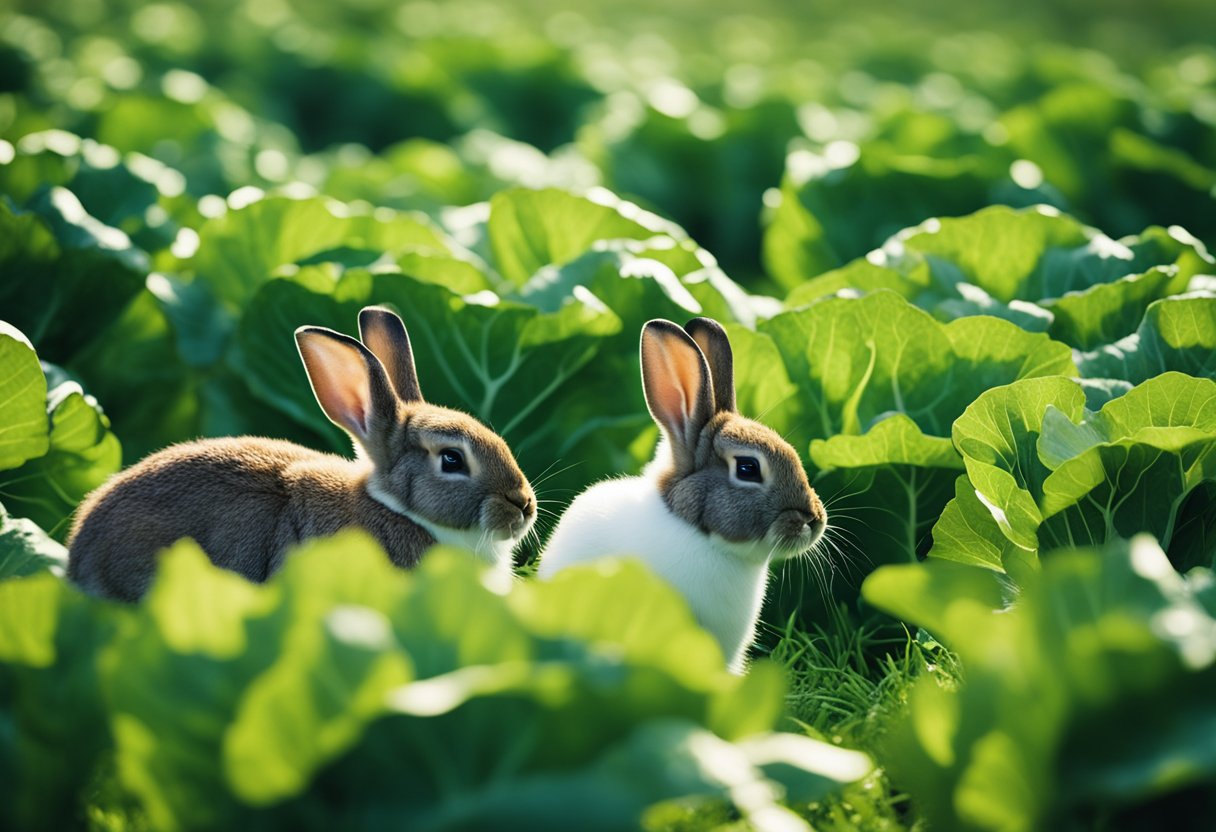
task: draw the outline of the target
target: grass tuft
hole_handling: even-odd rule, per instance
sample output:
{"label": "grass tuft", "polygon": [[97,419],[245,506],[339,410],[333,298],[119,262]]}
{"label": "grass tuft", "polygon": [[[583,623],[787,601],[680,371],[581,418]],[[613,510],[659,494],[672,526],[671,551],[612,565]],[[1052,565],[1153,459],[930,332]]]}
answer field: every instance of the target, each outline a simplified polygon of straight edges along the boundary
{"label": "grass tuft", "polygon": [[902,624],[878,616],[859,621],[843,604],[833,608],[828,622],[804,631],[791,616],[783,628],[770,630],[766,639],[769,656],[785,668],[790,686],[787,698],[787,718],[811,737],[868,753],[879,765],[869,777],[820,802],[795,808],[817,830],[920,830],[924,825],[908,797],[894,786],[882,766],[884,737],[892,721],[903,717],[912,685],[926,672],[932,672],[945,684],[953,684],[961,673],[954,657],[934,640],[909,632]]}

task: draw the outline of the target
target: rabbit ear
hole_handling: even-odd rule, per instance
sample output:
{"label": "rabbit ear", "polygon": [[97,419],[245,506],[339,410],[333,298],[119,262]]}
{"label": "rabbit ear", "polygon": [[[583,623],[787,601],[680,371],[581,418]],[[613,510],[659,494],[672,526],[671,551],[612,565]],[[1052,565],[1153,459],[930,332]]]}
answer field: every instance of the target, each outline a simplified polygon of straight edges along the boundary
{"label": "rabbit ear", "polygon": [[676,324],[665,320],[653,320],[644,325],[641,338],[641,358],[643,386],[647,403],[653,417],[666,432],[676,452],[691,453],[699,433],[713,413],[713,395],[710,385],[710,372],[703,354],[691,337]]}
{"label": "rabbit ear", "polygon": [[330,420],[350,433],[365,446],[376,432],[377,427],[386,416],[395,420],[398,403],[387,376],[380,362],[365,346],[355,339],[322,327],[297,328],[295,335],[298,348],[317,401]]}
{"label": "rabbit ear", "polygon": [[415,367],[410,340],[402,320],[395,313],[384,307],[373,306],[362,309],[359,315],[360,338],[383,365],[399,398],[406,403],[417,403],[423,401]]}
{"label": "rabbit ear", "polygon": [[688,322],[684,330],[692,337],[706,358],[710,371],[715,409],[716,412],[734,412],[736,408],[733,368],[733,353],[726,331],[719,323],[709,318],[699,317]]}

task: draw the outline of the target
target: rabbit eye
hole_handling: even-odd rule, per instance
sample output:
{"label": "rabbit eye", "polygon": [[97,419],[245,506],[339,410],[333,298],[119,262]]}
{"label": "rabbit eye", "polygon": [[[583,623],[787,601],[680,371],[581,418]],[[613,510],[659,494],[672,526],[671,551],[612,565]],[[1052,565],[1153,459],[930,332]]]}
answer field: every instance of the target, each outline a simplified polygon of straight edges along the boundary
{"label": "rabbit eye", "polygon": [[462,473],[467,472],[464,456],[459,450],[452,448],[445,448],[440,451],[441,471],[445,473]]}
{"label": "rabbit eye", "polygon": [[763,481],[761,470],[758,460],[753,457],[737,457],[735,460],[735,472],[736,476],[740,481],[760,483]]}

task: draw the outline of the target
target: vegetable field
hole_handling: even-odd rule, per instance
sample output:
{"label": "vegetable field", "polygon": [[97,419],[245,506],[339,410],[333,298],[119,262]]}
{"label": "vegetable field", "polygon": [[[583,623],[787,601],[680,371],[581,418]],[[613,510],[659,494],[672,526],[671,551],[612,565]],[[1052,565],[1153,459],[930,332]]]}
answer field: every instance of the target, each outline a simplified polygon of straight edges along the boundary
{"label": "vegetable field", "polygon": [[[585,4],[340,0],[19,0],[0,9],[0,829],[1212,830],[1216,814],[1216,258],[1216,5],[1204,1],[920,2]],[[107,478],[159,448],[195,437],[259,434],[349,456],[352,442],[318,408],[292,337],[306,323],[355,335],[358,310],[373,303],[393,307],[408,326],[426,400],[472,413],[505,438],[540,497],[538,532],[517,549],[514,584],[489,582],[467,552],[439,547],[405,573],[358,530],[307,543],[264,585],[215,568],[189,539],[168,550],[149,596],[132,606],[91,598],[64,580],[65,542],[77,504]],[[739,409],[789,440],[828,510],[828,534],[809,556],[775,565],[748,674],[736,677],[678,594],[629,558],[536,580],[535,555],[565,505],[593,481],[642,469],[659,439],[639,383],[638,333],[649,318],[720,320],[733,343]]]}

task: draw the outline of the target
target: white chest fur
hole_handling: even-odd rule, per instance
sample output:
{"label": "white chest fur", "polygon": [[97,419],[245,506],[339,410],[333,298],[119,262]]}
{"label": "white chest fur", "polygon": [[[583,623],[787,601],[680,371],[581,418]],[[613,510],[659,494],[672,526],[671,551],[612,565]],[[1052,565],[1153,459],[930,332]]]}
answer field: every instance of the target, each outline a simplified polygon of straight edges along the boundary
{"label": "white chest fur", "polygon": [[543,578],[575,565],[614,555],[636,556],[684,595],[698,621],[718,640],[731,670],[741,673],[763,602],[768,574],[768,559],[758,546],[733,544],[706,535],[671,513],[662,499],[653,480],[645,476],[602,481],[577,497],[563,516],[541,555],[538,573]]}

